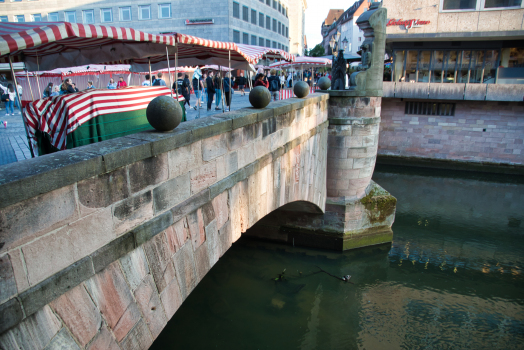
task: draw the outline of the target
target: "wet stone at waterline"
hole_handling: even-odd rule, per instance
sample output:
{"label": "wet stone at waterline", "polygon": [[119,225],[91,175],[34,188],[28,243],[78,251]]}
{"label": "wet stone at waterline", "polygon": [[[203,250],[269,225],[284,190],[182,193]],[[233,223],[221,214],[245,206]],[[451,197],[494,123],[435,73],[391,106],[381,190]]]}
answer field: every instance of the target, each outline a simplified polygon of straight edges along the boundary
{"label": "wet stone at waterline", "polygon": [[307,96],[309,93],[309,86],[306,82],[302,81],[300,81],[296,83],[293,89],[295,96],[299,98],[303,98]]}
{"label": "wet stone at waterline", "polygon": [[150,102],[146,110],[147,121],[158,131],[170,131],[176,128],[180,123],[182,121],[183,113],[182,109],[176,100],[169,96],[158,96]]}
{"label": "wet stone at waterline", "polygon": [[271,99],[271,95],[269,91],[266,87],[260,86],[258,86],[253,88],[249,94],[249,101],[254,108],[264,108],[269,104]]}
{"label": "wet stone at waterline", "polygon": [[331,80],[327,77],[323,77],[319,79],[318,84],[319,88],[322,90],[326,90],[330,88],[331,86]]}

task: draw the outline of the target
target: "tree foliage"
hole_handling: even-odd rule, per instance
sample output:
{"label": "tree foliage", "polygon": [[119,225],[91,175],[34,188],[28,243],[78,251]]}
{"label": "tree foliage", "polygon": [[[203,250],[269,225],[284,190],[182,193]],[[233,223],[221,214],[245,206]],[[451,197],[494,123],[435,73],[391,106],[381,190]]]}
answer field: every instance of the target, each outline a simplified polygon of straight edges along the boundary
{"label": "tree foliage", "polygon": [[321,44],[317,44],[314,48],[308,51],[307,55],[313,57],[320,57],[325,55],[325,51],[323,46]]}

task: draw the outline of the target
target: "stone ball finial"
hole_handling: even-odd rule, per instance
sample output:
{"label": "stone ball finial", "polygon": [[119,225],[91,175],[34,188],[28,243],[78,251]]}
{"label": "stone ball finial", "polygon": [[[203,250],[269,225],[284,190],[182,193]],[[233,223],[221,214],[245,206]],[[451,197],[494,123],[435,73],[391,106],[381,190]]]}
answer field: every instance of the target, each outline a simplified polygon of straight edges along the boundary
{"label": "stone ball finial", "polygon": [[326,76],[321,78],[320,78],[318,82],[318,85],[321,90],[326,90],[330,88],[331,86],[331,80]]}
{"label": "stone ball finial", "polygon": [[306,97],[309,93],[309,86],[306,82],[302,81],[298,81],[294,86],[293,91],[296,97],[301,98],[302,98]]}
{"label": "stone ball finial", "polygon": [[170,131],[176,128],[181,123],[183,115],[183,112],[179,102],[174,99],[170,96],[156,96],[149,104],[146,110],[146,117],[151,126],[158,131]]}
{"label": "stone ball finial", "polygon": [[253,107],[259,109],[264,108],[270,103],[271,99],[271,94],[267,88],[263,86],[256,86],[250,91],[249,96],[249,101]]}

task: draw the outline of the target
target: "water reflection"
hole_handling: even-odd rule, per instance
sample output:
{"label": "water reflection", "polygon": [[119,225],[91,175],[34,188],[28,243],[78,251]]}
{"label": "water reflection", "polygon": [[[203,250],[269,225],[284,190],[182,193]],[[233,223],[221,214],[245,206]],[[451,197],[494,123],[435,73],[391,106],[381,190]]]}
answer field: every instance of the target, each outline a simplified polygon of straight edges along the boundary
{"label": "water reflection", "polygon": [[[343,253],[313,250],[245,240],[237,242],[209,273],[184,303],[154,344],[152,349],[421,349],[520,349],[524,341],[524,301],[522,268],[524,261],[524,217],[524,185],[509,178],[481,178],[468,174],[444,174],[386,169],[375,173],[374,179],[398,198],[397,218],[394,227],[394,240],[392,244]],[[354,284],[349,284],[319,272],[317,265],[337,276],[351,274]]]}

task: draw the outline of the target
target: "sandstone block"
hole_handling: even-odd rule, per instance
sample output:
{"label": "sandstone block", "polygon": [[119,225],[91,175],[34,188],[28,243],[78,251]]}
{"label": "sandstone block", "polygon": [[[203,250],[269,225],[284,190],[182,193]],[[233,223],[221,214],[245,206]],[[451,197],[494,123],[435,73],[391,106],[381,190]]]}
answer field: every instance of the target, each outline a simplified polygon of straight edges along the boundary
{"label": "sandstone block", "polygon": [[210,222],[215,219],[215,212],[212,204],[208,202],[202,206],[202,211],[204,223],[204,227],[205,226],[209,225]]}
{"label": "sandstone block", "polygon": [[168,153],[169,167],[169,178],[174,178],[186,173],[194,168],[199,167],[202,163],[202,141],[197,141],[190,145],[179,148],[173,150]]}
{"label": "sandstone block", "polygon": [[204,227],[204,222],[202,213],[202,209],[198,209],[198,210],[192,213],[187,216],[187,220],[190,234],[193,248],[195,250],[201,245],[205,242],[206,238]]}
{"label": "sandstone block", "polygon": [[238,170],[238,152],[234,151],[217,158],[216,162],[217,166],[217,180],[221,180],[226,177]]}
{"label": "sandstone block", "polygon": [[12,265],[10,259],[9,255],[6,254],[0,257],[0,301],[4,301],[17,294],[17,288],[14,274]]}
{"label": "sandstone block", "polygon": [[148,261],[150,270],[156,284],[158,291],[162,292],[170,281],[175,277],[175,272],[170,253],[164,234],[160,234],[144,244],[144,251]]}
{"label": "sandstone block", "polygon": [[98,332],[101,326],[102,319],[100,313],[87,293],[83,285],[81,284],[61,296],[52,302],[51,306],[55,312],[59,315],[69,330],[78,341],[82,347],[85,347]]}
{"label": "sandstone block", "polygon": [[228,142],[229,150],[231,151],[235,150],[242,146],[243,138],[243,128],[239,128],[234,130],[229,133],[229,144]]}
{"label": "sandstone block", "polygon": [[201,281],[210,269],[211,267],[209,261],[209,257],[207,249],[207,244],[205,243],[199,246],[194,252],[195,267],[198,279],[198,281]]}
{"label": "sandstone block", "polygon": [[17,249],[9,252],[9,256],[12,266],[18,292],[19,293],[29,288],[29,283],[25,269],[21,249]]}
{"label": "sandstone block", "polygon": [[240,169],[249,164],[255,161],[256,157],[255,146],[254,142],[251,142],[246,145],[238,150],[238,168]]}
{"label": "sandstone block", "polygon": [[110,264],[115,261],[132,251],[135,247],[135,241],[134,236],[132,232],[128,232],[128,233],[112,241],[106,245],[94,252],[91,256],[95,273],[97,273],[102,270]]}
{"label": "sandstone block", "polygon": [[143,247],[139,247],[125,256],[120,259],[120,264],[130,286],[132,291],[133,291],[140,285],[142,281],[149,273],[149,269],[148,265],[146,261],[145,253],[143,251]]}
{"label": "sandstone block", "polygon": [[184,218],[180,220],[166,230],[166,239],[170,255],[173,256],[186,242],[190,240],[189,226],[187,222],[187,218]]}
{"label": "sandstone block", "polygon": [[72,350],[80,350],[80,348],[74,340],[69,333],[66,328],[62,328],[60,331],[51,341],[44,349],[45,350],[65,349]]}
{"label": "sandstone block", "polygon": [[171,211],[168,211],[148,221],[140,226],[136,228],[132,231],[135,237],[135,242],[137,246],[139,246],[148,241],[156,235],[167,229],[167,228],[173,224],[173,215]]}
{"label": "sandstone block", "polygon": [[153,193],[155,214],[165,210],[171,208],[189,198],[191,194],[191,185],[189,173],[185,174],[169,180],[154,189]]}
{"label": "sandstone block", "polygon": [[74,186],[71,185],[17,203],[5,208],[0,211],[0,252],[6,251],[22,244],[63,225],[77,218]]}
{"label": "sandstone block", "polygon": [[159,296],[151,276],[149,274],[142,282],[138,288],[136,289],[134,293],[138,306],[151,333],[153,340],[156,339],[166,325],[167,321]]}
{"label": "sandstone block", "polygon": [[231,232],[231,224],[229,220],[219,229],[218,235],[219,241],[219,257],[222,257],[225,253],[231,246],[232,245]]}
{"label": "sandstone block", "polygon": [[216,162],[214,161],[203,165],[198,168],[193,170],[190,172],[191,176],[191,195],[195,194],[208,187],[217,181],[217,171]]}
{"label": "sandstone block", "polygon": [[155,157],[148,158],[132,164],[128,166],[130,184],[132,193],[136,193],[149,186],[158,184],[168,179],[169,168],[168,164],[167,153],[163,153]]}
{"label": "sandstone block", "polygon": [[104,208],[129,196],[127,176],[127,172],[125,168],[120,168],[112,172],[106,174],[102,174],[82,181],[77,184],[79,202],[82,214],[87,214],[92,212],[98,208]]}
{"label": "sandstone block", "polygon": [[202,158],[205,163],[227,153],[228,151],[228,144],[229,134],[225,133],[202,140]]}
{"label": "sandstone block", "polygon": [[220,229],[229,219],[228,191],[225,191],[216,197],[212,200],[212,204],[217,221],[217,227]]}
{"label": "sandstone block", "polygon": [[242,144],[244,146],[249,143],[253,141],[259,137],[261,137],[261,128],[259,123],[254,123],[243,127],[243,131]]}
{"label": "sandstone block", "polygon": [[218,260],[220,256],[220,251],[218,235],[218,230],[216,224],[216,220],[214,220],[205,228],[206,236],[207,248],[210,265],[212,268]]}
{"label": "sandstone block", "polygon": [[171,319],[182,303],[182,298],[180,292],[179,286],[176,278],[175,278],[169,282],[165,289],[160,295],[161,300],[164,307],[165,312],[168,319]]}
{"label": "sandstone block", "polygon": [[153,217],[153,200],[151,191],[148,191],[129,198],[114,206],[113,215],[113,224],[114,230],[117,235],[126,232],[145,221]]}
{"label": "sandstone block", "polygon": [[181,203],[172,208],[171,211],[173,214],[173,221],[176,222],[183,218],[190,213],[196,210],[202,206],[206,203],[210,201],[210,189],[206,189],[193,196]]}
{"label": "sandstone block", "polygon": [[197,273],[194,260],[193,249],[191,244],[186,244],[174,255],[174,262],[177,276],[178,284],[179,285],[182,298],[182,300],[185,300],[196,286],[199,280],[198,281]]}
{"label": "sandstone block", "polygon": [[85,282],[85,286],[107,322],[109,327],[112,329],[117,341],[121,341],[137,323],[140,319],[140,313],[119,266],[118,261],[109,266],[104,270]]}
{"label": "sandstone block", "polygon": [[145,350],[149,349],[152,344],[153,340],[147,326],[141,318],[140,320],[129,332],[126,336],[121,342],[120,345],[122,349]]}
{"label": "sandstone block", "polygon": [[98,333],[94,339],[87,348],[87,350],[121,350],[120,348],[106,326],[103,326]]}

